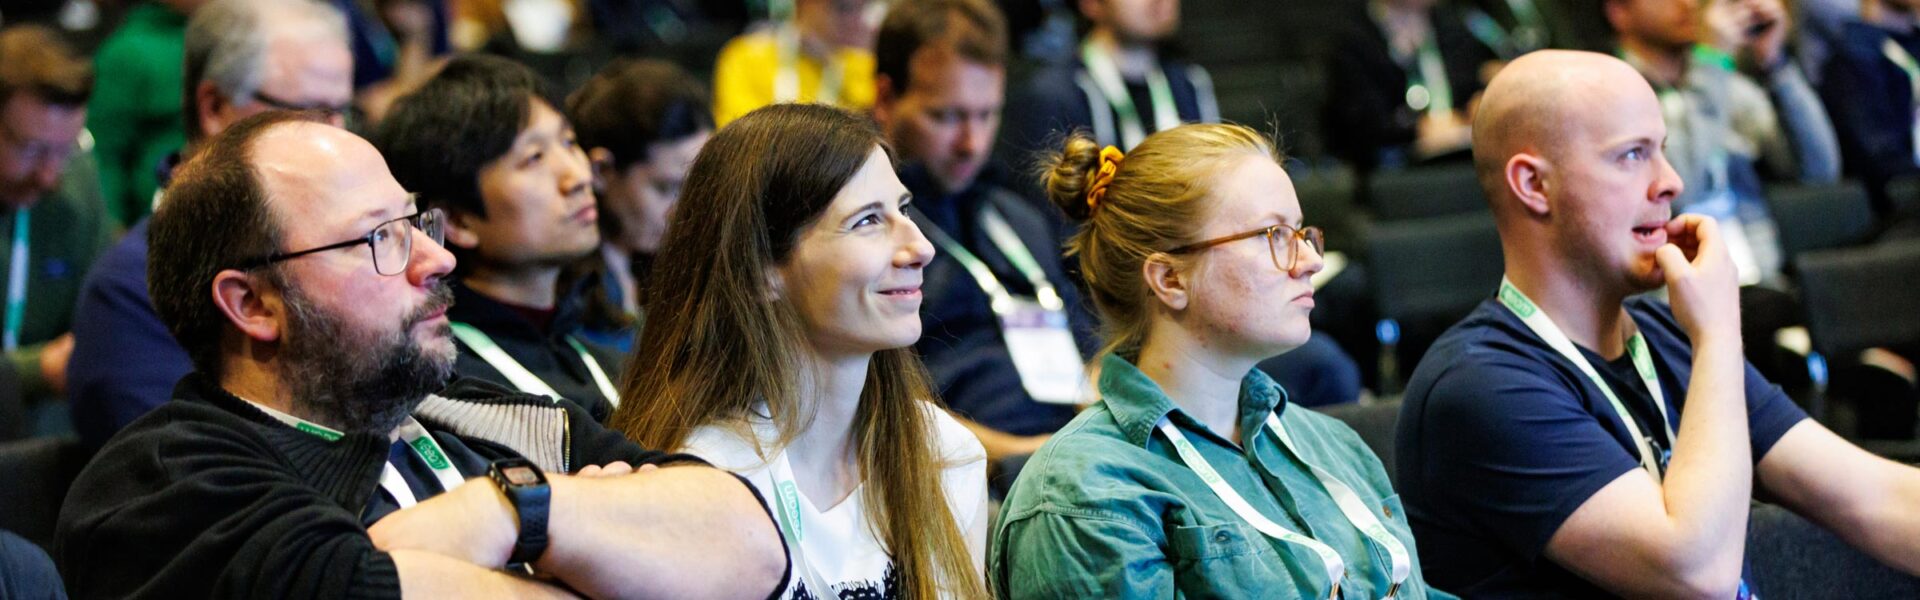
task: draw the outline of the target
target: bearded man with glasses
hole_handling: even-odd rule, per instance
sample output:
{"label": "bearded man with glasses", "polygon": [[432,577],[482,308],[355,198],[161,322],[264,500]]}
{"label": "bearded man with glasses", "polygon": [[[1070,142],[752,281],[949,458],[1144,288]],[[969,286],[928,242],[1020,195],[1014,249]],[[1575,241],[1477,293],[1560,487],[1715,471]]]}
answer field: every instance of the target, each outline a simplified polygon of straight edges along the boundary
{"label": "bearded man with glasses", "polygon": [[419,211],[368,142],[306,114],[278,111],[244,119],[215,138],[181,169],[152,225],[151,290],[157,309],[196,366],[166,404],[136,421],[107,444],[74,484],[58,530],[56,551],[74,598],[175,597],[564,597],[568,590],[594,597],[759,597],[784,582],[785,554],[764,504],[745,482],[684,456],[647,451],[600,427],[577,405],[451,377],[455,348],[446,312],[452,298],[443,280],[454,267],[438,210]]}

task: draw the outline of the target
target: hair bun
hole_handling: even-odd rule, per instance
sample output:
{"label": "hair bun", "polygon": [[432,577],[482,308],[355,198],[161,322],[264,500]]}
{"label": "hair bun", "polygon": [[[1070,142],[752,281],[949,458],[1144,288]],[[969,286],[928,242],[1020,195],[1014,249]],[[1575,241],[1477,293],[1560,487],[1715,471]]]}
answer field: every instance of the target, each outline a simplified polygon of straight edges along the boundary
{"label": "hair bun", "polygon": [[1092,209],[1088,201],[1088,195],[1099,166],[1101,146],[1084,132],[1075,132],[1065,139],[1059,151],[1043,157],[1044,179],[1046,192],[1050,201],[1065,214],[1076,221],[1085,221],[1092,215]]}

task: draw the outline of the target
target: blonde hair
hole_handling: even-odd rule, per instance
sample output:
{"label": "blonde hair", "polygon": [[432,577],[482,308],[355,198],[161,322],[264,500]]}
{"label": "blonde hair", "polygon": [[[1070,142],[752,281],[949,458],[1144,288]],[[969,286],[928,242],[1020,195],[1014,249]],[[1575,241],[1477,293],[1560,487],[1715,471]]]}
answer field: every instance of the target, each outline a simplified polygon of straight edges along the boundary
{"label": "blonde hair", "polygon": [[1213,177],[1235,158],[1258,154],[1278,162],[1283,160],[1271,139],[1245,126],[1229,124],[1188,124],[1153,134],[1124,156],[1096,206],[1087,201],[1099,170],[1101,146],[1083,132],[1070,135],[1057,153],[1043,159],[1043,175],[1049,200],[1081,225],[1066,244],[1066,255],[1077,258],[1101,321],[1104,344],[1094,360],[1112,352],[1131,358],[1144,340],[1149,325],[1151,292],[1141,277],[1143,263],[1154,254],[1196,241],[1198,225],[1208,209]]}

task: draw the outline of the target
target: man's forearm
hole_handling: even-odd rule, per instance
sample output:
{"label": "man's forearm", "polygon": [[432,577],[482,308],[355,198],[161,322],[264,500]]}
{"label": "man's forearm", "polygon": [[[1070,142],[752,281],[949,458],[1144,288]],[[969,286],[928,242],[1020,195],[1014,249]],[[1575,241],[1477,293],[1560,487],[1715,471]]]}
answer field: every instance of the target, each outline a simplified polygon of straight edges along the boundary
{"label": "man's forearm", "polygon": [[1665,507],[1675,532],[1675,556],[1693,558],[1689,567],[1712,570],[1733,569],[1737,574],[1742,557],[1752,484],[1752,464],[1747,409],[1744,394],[1744,361],[1737,335],[1731,340],[1703,340],[1695,346],[1693,368],[1685,405],[1685,415],[1674,441],[1670,464],[1662,484]]}
{"label": "man's forearm", "polygon": [[785,547],[769,512],[743,481],[715,468],[689,466],[664,468],[619,477],[597,478],[553,476],[549,531],[550,546],[535,566],[590,597],[713,598],[765,597],[781,585],[786,569]]}
{"label": "man's forearm", "polygon": [[574,598],[572,594],[554,586],[429,552],[400,550],[389,553],[399,574],[402,596],[408,598]]}

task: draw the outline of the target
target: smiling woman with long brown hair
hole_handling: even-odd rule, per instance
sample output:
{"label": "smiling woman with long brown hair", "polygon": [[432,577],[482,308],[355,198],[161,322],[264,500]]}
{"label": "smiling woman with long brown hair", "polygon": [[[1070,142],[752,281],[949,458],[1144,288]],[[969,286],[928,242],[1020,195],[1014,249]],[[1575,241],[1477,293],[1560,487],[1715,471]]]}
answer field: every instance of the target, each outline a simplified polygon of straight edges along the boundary
{"label": "smiling woman with long brown hair", "polygon": [[682,192],[692,210],[675,211],[643,302],[648,319],[623,384],[623,401],[610,424],[646,445],[686,450],[747,478],[762,490],[788,538],[795,566],[784,598],[836,598],[843,591],[869,592],[885,598],[985,597],[980,571],[987,523],[984,451],[970,434],[936,405],[922,366],[908,347],[919,337],[920,272],[935,250],[903,212],[910,197],[895,175],[881,136],[868,121],[840,110],[814,105],[777,105],[752,112],[719,131],[697,157]]}

